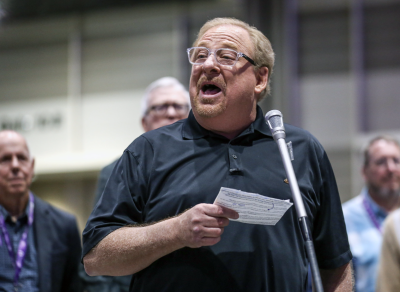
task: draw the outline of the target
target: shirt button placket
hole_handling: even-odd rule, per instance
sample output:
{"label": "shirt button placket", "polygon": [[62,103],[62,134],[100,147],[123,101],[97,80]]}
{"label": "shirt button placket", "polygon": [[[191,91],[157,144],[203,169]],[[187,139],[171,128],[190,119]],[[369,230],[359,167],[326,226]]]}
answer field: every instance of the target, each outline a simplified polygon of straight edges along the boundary
{"label": "shirt button placket", "polygon": [[238,155],[235,152],[230,146],[229,148],[229,160],[230,164],[229,166],[229,170],[231,173],[239,171],[241,171],[239,159]]}

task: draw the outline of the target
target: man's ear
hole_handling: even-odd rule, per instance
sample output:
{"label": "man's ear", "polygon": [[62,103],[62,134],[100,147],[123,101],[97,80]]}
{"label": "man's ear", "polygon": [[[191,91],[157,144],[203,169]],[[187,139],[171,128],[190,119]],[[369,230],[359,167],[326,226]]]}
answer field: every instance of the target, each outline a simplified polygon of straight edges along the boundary
{"label": "man's ear", "polygon": [[256,74],[257,82],[255,89],[255,93],[259,95],[260,95],[263,90],[267,87],[268,81],[268,75],[269,71],[267,67],[263,67],[259,68]]}
{"label": "man's ear", "polygon": [[35,177],[35,173],[34,168],[35,164],[35,160],[33,157],[31,160],[31,166],[30,164],[31,172],[31,182],[28,184],[30,184],[34,181]]}
{"label": "man's ear", "polygon": [[367,174],[366,174],[368,170],[367,167],[368,166],[363,165],[360,172],[361,172],[361,175],[365,183],[366,181],[367,183]]}
{"label": "man's ear", "polygon": [[141,124],[142,122],[142,126],[145,132],[148,132],[149,130],[149,128],[146,120],[146,116],[144,116],[143,118],[142,116]]}

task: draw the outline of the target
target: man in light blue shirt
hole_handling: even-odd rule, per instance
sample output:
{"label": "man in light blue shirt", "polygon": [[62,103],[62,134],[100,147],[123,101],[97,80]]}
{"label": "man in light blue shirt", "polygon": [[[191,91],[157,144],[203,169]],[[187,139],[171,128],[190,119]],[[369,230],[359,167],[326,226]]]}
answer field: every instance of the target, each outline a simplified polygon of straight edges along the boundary
{"label": "man in light blue shirt", "polygon": [[375,291],[375,285],[380,252],[382,240],[382,225],[385,219],[390,212],[400,207],[400,145],[395,139],[385,136],[379,136],[370,141],[364,152],[364,163],[362,169],[362,174],[366,185],[358,196],[343,204],[343,211],[351,249],[353,256],[353,261],[355,273],[356,287],[356,291],[363,292],[371,292]]}

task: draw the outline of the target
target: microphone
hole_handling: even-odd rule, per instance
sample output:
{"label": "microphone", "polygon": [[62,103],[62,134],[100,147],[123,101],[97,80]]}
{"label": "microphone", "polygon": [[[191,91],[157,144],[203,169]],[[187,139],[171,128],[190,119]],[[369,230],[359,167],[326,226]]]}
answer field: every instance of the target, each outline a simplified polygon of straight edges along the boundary
{"label": "microphone", "polygon": [[282,113],[278,110],[271,110],[266,114],[265,118],[266,122],[270,128],[274,139],[277,142],[287,176],[292,193],[297,213],[299,217],[305,217],[307,216],[302,199],[295,174],[293,168],[290,158],[285,140],[286,136],[283,122]]}
{"label": "microphone", "polygon": [[307,223],[307,215],[305,210],[303,200],[298,185],[297,180],[295,175],[285,139],[286,138],[285,127],[284,128],[282,113],[278,110],[270,110],[265,116],[265,120],[271,130],[272,135],[278,146],[283,162],[284,166],[291,190],[294,204],[296,209],[297,215],[299,219],[308,258],[310,262],[314,285],[317,292],[323,292],[323,288],[315,252],[310,232]]}
{"label": "microphone", "polygon": [[278,110],[271,110],[266,114],[265,119],[271,130],[274,140],[276,141],[281,138],[285,139],[286,137],[285,130],[283,122],[282,113]]}

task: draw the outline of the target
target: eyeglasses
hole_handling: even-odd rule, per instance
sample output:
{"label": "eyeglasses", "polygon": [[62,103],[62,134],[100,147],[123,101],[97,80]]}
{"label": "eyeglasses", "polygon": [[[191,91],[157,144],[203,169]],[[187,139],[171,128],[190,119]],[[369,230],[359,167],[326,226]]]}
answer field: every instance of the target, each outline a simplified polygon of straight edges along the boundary
{"label": "eyeglasses", "polygon": [[216,50],[212,50],[205,47],[193,47],[187,49],[188,58],[190,63],[194,65],[202,65],[208,59],[209,55],[213,53],[216,60],[218,64],[231,67],[235,65],[240,57],[244,58],[253,65],[256,66],[256,63],[249,57],[243,53],[231,49],[225,48],[221,48]]}
{"label": "eyeglasses", "polygon": [[388,157],[383,157],[375,161],[373,161],[374,164],[379,167],[388,167],[390,163],[391,164],[395,167],[398,168],[400,168],[400,159],[395,157],[392,158]]}
{"label": "eyeglasses", "polygon": [[154,105],[149,108],[146,113],[147,114],[151,113],[150,112],[158,116],[165,116],[170,106],[172,106],[177,114],[180,115],[185,115],[188,113],[189,107],[187,104],[167,103],[159,105]]}

